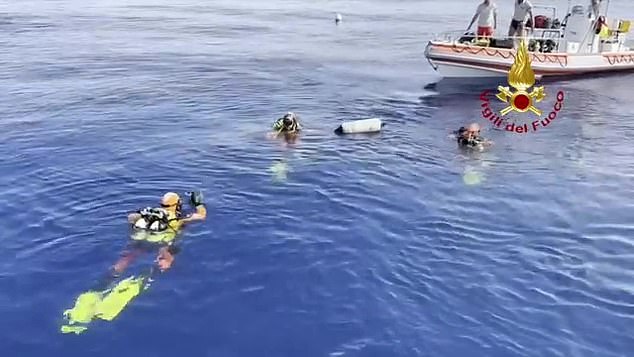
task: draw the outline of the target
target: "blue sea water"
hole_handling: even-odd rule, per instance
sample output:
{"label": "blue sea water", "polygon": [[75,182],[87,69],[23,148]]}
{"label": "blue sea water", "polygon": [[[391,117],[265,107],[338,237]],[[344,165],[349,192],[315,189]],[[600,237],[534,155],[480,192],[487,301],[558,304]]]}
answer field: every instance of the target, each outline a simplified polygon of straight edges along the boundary
{"label": "blue sea water", "polygon": [[[546,84],[566,92],[565,108],[554,123],[536,133],[522,135],[493,130],[481,119],[477,88],[444,84],[423,58],[424,47],[433,32],[465,28],[478,1],[351,0],[347,1],[112,0],[103,2],[24,0],[7,2],[0,12],[0,214],[3,218],[0,234],[0,349],[2,356],[391,356],[586,356],[601,357],[632,356],[634,349],[634,223],[634,192],[632,74]],[[171,270],[162,274],[114,322],[96,322],[82,335],[61,335],[62,313],[117,260],[129,237],[126,213],[156,203],[165,191],[184,191],[202,189],[209,212],[207,221],[191,224],[182,234],[182,250]],[[464,154],[447,133],[471,121],[480,121],[495,144],[487,153]],[[264,137],[274,119],[289,110],[298,112],[307,131],[294,146]],[[332,132],[343,120],[379,117],[387,124],[379,136],[336,137]],[[633,5],[623,1],[610,4],[612,12],[626,17],[634,14]],[[507,27],[513,4],[499,0],[501,30]],[[132,275],[152,263],[154,256],[148,254],[127,272]],[[464,176],[480,176],[478,185],[466,185]],[[337,11],[344,16],[339,27],[333,21]],[[275,167],[286,167],[285,176],[276,174]]]}

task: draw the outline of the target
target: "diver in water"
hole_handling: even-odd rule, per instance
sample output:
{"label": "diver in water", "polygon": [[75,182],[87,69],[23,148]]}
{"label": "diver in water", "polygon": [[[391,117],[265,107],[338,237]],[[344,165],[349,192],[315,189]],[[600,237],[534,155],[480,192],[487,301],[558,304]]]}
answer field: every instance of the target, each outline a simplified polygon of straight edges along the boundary
{"label": "diver in water", "polygon": [[178,194],[169,191],[162,198],[160,208],[147,207],[128,216],[128,221],[133,227],[132,240],[122,256],[112,268],[112,275],[116,277],[121,274],[132,261],[141,254],[158,248],[158,254],[156,262],[160,270],[164,271],[170,268],[174,260],[174,255],[179,251],[174,243],[177,234],[184,223],[199,220],[204,220],[206,216],[206,209],[202,202],[202,193],[190,192],[190,204],[196,211],[186,216],[182,212],[182,201]]}
{"label": "diver in water", "polygon": [[129,215],[128,220],[133,227],[132,241],[121,258],[112,268],[109,274],[92,288],[78,296],[72,308],[64,311],[63,315],[64,321],[59,330],[63,333],[73,333],[78,334],[88,329],[88,325],[95,319],[110,321],[116,318],[131,301],[150,285],[155,267],[151,267],[150,272],[126,278],[114,284],[118,277],[135,258],[144,253],[153,251],[158,248],[159,253],[156,262],[161,273],[170,268],[174,260],[174,256],[178,251],[174,243],[177,234],[184,223],[199,220],[204,220],[206,216],[206,209],[202,202],[202,195],[198,193],[190,193],[190,204],[195,208],[195,212],[185,216],[182,212],[182,203],[178,194],[168,191],[161,200],[161,207],[154,208],[150,207],[145,208]]}
{"label": "diver in water", "polygon": [[287,112],[283,117],[276,120],[273,125],[273,130],[278,133],[294,134],[298,134],[302,129],[298,116],[292,112]]}
{"label": "diver in water", "polygon": [[468,128],[462,127],[457,131],[455,132],[457,140],[459,146],[465,148],[477,149],[481,149],[492,144],[492,142],[480,136],[480,126],[476,123],[471,123]]}
{"label": "diver in water", "polygon": [[280,138],[284,138],[287,144],[295,144],[298,140],[300,131],[303,129],[300,123],[298,116],[292,112],[288,112],[282,117],[276,120],[273,124],[273,132],[266,135],[270,139]]}

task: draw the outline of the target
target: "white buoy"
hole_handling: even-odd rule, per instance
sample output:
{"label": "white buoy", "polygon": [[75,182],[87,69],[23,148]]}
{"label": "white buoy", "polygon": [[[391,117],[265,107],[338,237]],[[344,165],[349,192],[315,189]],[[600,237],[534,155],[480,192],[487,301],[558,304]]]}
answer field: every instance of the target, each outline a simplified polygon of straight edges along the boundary
{"label": "white buoy", "polygon": [[369,118],[371,119],[366,119],[347,122],[342,123],[336,130],[335,128],[335,133],[340,134],[366,133],[379,132],[385,124],[378,118]]}
{"label": "white buoy", "polygon": [[338,13],[336,14],[335,23],[338,24],[342,21],[342,15]]}

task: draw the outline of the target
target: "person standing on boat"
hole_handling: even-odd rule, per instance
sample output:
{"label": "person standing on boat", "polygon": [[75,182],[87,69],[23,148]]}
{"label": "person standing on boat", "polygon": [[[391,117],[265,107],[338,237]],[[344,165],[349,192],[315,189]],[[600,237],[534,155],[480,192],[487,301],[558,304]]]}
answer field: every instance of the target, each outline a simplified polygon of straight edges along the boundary
{"label": "person standing on boat", "polygon": [[466,31],[468,32],[478,17],[477,38],[484,38],[491,37],[494,31],[497,27],[497,8],[493,1],[489,0],[484,0],[477,8],[475,13]]}
{"label": "person standing on boat", "polygon": [[525,24],[527,15],[529,15],[531,20],[530,23],[532,32],[534,29],[534,25],[532,9],[532,4],[527,0],[516,0],[514,14],[510,24],[508,36],[511,37],[524,37],[524,32]]}
{"label": "person standing on boat", "polygon": [[599,16],[600,8],[602,0],[591,0],[590,11],[591,18],[597,19]]}

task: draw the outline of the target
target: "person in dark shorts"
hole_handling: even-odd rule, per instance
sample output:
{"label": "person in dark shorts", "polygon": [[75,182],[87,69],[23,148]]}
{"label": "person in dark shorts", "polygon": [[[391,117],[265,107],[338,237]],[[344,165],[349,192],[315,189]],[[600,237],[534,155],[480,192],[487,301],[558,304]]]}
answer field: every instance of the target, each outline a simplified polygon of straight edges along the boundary
{"label": "person in dark shorts", "polygon": [[534,29],[532,8],[532,4],[527,0],[516,0],[514,14],[510,24],[508,36],[511,37],[520,37],[524,36],[524,31],[527,14],[531,20],[530,22],[531,30]]}

